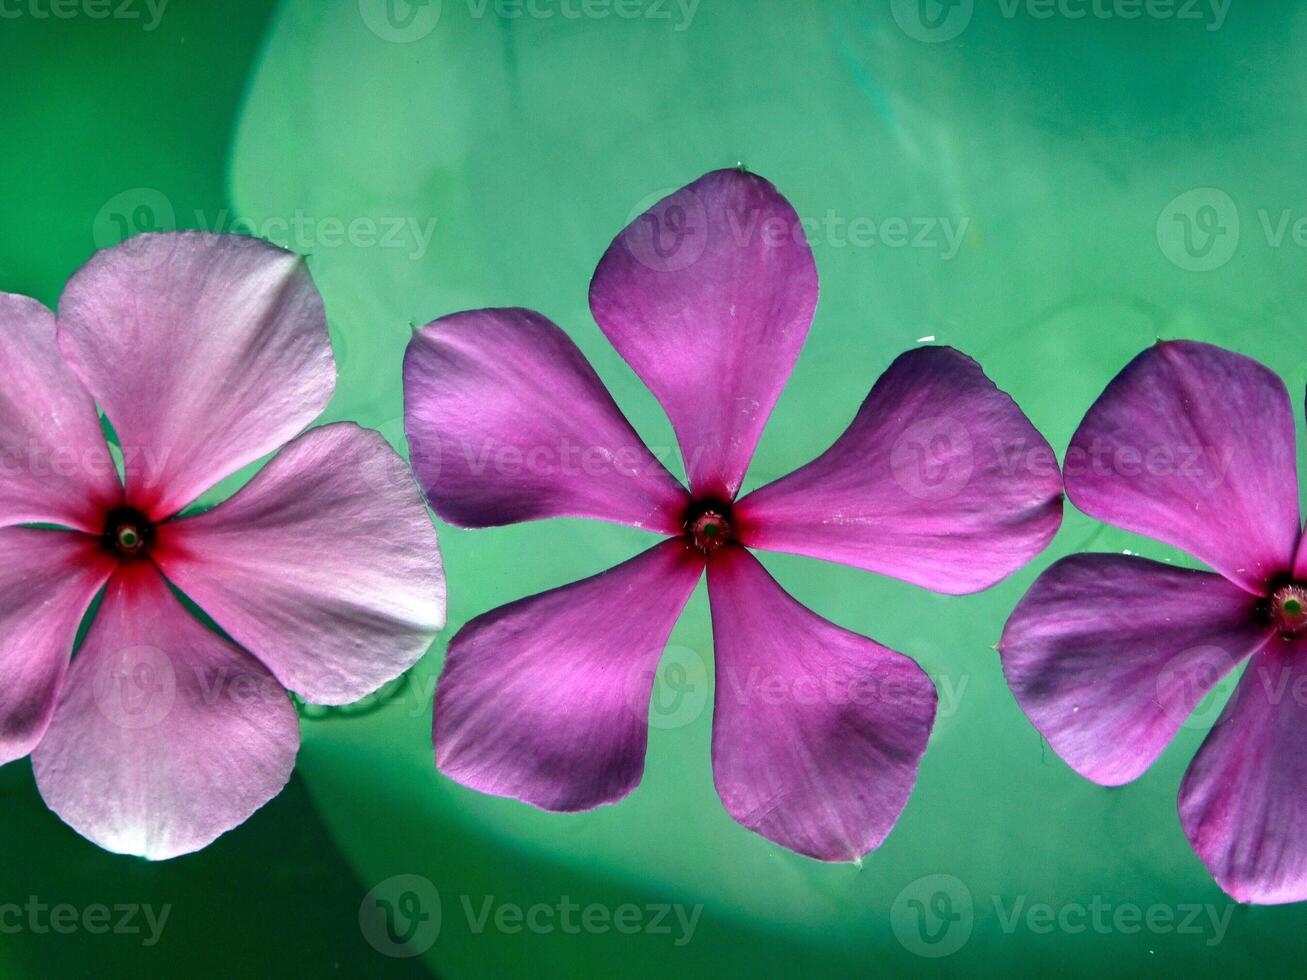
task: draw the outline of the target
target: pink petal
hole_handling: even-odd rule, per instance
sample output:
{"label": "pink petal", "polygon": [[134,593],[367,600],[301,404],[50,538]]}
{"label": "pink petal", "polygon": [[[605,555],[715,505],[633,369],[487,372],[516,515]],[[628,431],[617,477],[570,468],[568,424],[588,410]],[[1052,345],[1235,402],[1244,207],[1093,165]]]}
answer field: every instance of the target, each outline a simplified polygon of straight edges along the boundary
{"label": "pink petal", "polygon": [[53,523],[99,534],[107,511],[121,502],[122,490],[92,399],[58,352],[54,315],[38,302],[19,295],[0,293],[0,526],[27,523]]}
{"label": "pink petal", "polygon": [[826,861],[850,861],[879,846],[896,822],[910,794],[931,731],[936,707],[936,691],[930,678],[909,658],[821,619],[786,593],[747,550],[731,547],[715,554],[708,567],[717,670],[712,751],[716,788],[729,814],[742,825],[793,851]]}
{"label": "pink petal", "polygon": [[232,637],[262,661],[285,687],[314,703],[335,705],[358,700],[411,667],[426,651],[445,618],[445,585],[436,533],[408,468],[381,435],[348,422],[313,429],[293,441],[232,498],[210,511],[160,526],[154,556],[164,573]]}
{"label": "pink petal", "polygon": [[975,361],[948,347],[923,347],[903,353],[877,381],[849,428],[823,455],[793,473],[748,495],[735,507],[741,542],[751,547],[808,555],[882,573],[940,592],[958,594],[986,589],[1026,563],[1049,543],[1061,523],[1061,482],[1053,451],[1007,394],[996,388]]}
{"label": "pink petal", "polygon": [[1179,792],[1179,815],[1188,839],[1219,885],[1237,901],[1275,904],[1307,900],[1307,752],[1307,637],[1300,636],[1291,642],[1277,637],[1254,656],[1221,717],[1190,766]]}
{"label": "pink petal", "polygon": [[761,432],[804,343],[818,297],[817,271],[800,220],[786,199],[765,179],[737,169],[712,172],[659,202],[624,229],[601,259],[590,287],[590,307],[601,329],[666,409],[677,434],[692,487],[697,496],[735,497]]}
{"label": "pink petal", "polygon": [[1249,358],[1207,344],[1163,341],[1139,355],[1117,375],[1086,415],[1068,449],[1064,465],[1068,495],[1080,510],[1108,523],[1155,538],[1185,550],[1250,591],[1263,592],[1268,580],[1288,569],[1300,534],[1293,416],[1285,386],[1275,374]]}
{"label": "pink petal", "polygon": [[299,743],[298,718],[285,692],[256,660],[202,625],[180,605],[150,562],[136,562],[115,572],[85,642],[71,665],[49,732],[32,756],[36,782],[48,806],[79,833],[107,850],[161,860],[198,850],[245,820],[283,788],[292,772]]}
{"label": "pink petal", "polygon": [[452,779],[484,793],[515,798],[548,810],[578,811],[617,801],[632,791],[643,775],[653,675],[671,631],[702,572],[702,559],[679,540],[669,540],[599,575],[504,606],[470,621],[451,642],[435,702],[434,741],[438,768]]}
{"label": "pink petal", "polygon": [[59,342],[65,354],[116,429],[124,451],[128,495],[132,504],[157,521],[172,515],[224,477],[282,445],[322,412],[335,386],[335,368],[321,300],[300,257],[251,237],[186,232],[140,236],[97,254],[71,278],[59,302]]}
{"label": "pink petal", "polygon": [[113,571],[114,563],[94,538],[66,531],[8,528],[0,530],[0,662],[4,677],[0,687],[0,766],[27,755],[39,742],[49,725],[79,627],[91,601]]}
{"label": "pink petal", "polygon": [[464,526],[483,527],[557,516],[591,517],[677,534],[689,499],[683,488],[648,451],[575,344],[552,321],[526,309],[465,311],[434,321],[411,340],[404,364],[405,420],[414,469],[436,512],[445,520]]}
{"label": "pink petal", "polygon": [[1006,626],[999,648],[1007,681],[1020,706],[1057,754],[1080,774],[1103,785],[1120,785],[1139,777],[1163,751],[1206,694],[1239,663],[1265,643],[1273,629],[1257,623],[1257,599],[1218,575],[1118,554],[1079,554],[1060,560],[1042,574],[1016,608]]}

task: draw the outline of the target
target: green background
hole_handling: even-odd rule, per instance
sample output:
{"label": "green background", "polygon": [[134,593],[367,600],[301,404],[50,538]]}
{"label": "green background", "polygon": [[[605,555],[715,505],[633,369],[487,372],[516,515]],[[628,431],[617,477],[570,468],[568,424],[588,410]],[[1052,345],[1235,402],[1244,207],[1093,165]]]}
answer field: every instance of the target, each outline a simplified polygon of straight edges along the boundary
{"label": "green background", "polygon": [[[154,30],[142,0],[138,19],[41,16],[49,0],[21,0],[0,19],[0,59],[12,90],[0,107],[0,288],[54,303],[67,276],[126,227],[249,230],[308,253],[330,315],[341,380],[324,420],[355,418],[402,445],[399,363],[412,326],[467,306],[524,305],[549,314],[577,340],[643,437],[677,466],[667,418],[599,333],[585,306],[588,278],[607,243],[641,205],[711,169],[742,163],[772,180],[817,229],[812,240],[823,292],[809,341],[760,445],[745,490],[781,475],[828,446],[894,356],[928,336],[974,355],[1061,453],[1084,411],[1123,363],[1159,336],[1210,340],[1259,358],[1283,375],[1299,401],[1307,381],[1306,251],[1292,229],[1307,213],[1307,12],[1292,3],[1162,5],[931,1],[850,2],[536,0],[532,7],[491,0],[169,3]],[[101,853],[44,810],[25,761],[0,769],[0,902],[172,905],[159,945],[122,935],[0,934],[0,974],[403,975],[786,975],[800,969],[857,974],[1183,971],[1294,970],[1307,952],[1302,909],[1231,907],[1187,845],[1175,814],[1174,791],[1221,698],[1201,707],[1160,761],[1135,785],[1108,791],[1077,777],[1042,743],[1005,688],[994,646],[1008,612],[1042,567],[1075,550],[1120,550],[1185,562],[1168,548],[1101,527],[1070,509],[1057,540],[1030,566],[986,594],[955,599],[806,558],[764,557],[781,584],[819,614],[915,657],[940,685],[942,711],[913,796],[890,839],[859,866],[825,866],[787,853],[734,825],[715,798],[710,771],[711,635],[702,588],[679,623],[656,692],[646,778],[626,802],[584,815],[558,816],[466,791],[433,771],[429,738],[431,691],[449,635],[492,606],[602,570],[650,543],[640,531],[567,520],[476,532],[440,527],[450,582],[450,628],[407,680],[353,711],[307,711],[298,775],[284,795],[205,852],[158,866]],[[464,910],[558,903],[703,906],[691,940],[649,931],[476,928]],[[439,893],[440,934],[413,960],[380,955],[358,923],[361,902],[397,875],[419,875]],[[932,232],[900,244],[893,220]],[[1182,238],[1185,217],[1201,222],[1206,238]],[[948,916],[918,920],[914,900]]]}

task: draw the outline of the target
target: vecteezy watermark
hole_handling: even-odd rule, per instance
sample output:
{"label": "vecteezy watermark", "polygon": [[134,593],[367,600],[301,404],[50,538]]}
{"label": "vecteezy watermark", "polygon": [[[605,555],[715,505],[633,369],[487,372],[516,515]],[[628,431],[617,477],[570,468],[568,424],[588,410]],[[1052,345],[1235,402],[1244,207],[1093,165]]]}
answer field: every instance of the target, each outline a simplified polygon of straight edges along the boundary
{"label": "vecteezy watermark", "polygon": [[[346,247],[398,251],[414,262],[421,260],[429,251],[438,223],[434,216],[421,219],[413,215],[359,215],[353,216],[315,215],[299,208],[286,215],[274,215],[255,220],[236,215],[225,209],[211,215],[195,208],[188,226],[196,230],[258,238],[303,254]],[[138,234],[176,230],[180,227],[175,209],[166,195],[154,188],[134,188],[117,194],[101,207],[92,224],[92,237],[96,248],[112,247]]]}
{"label": "vecteezy watermark", "polygon": [[276,679],[261,667],[234,669],[197,666],[158,647],[146,644],[138,644],[104,652],[97,657],[92,678],[92,693],[97,709],[106,720],[123,729],[136,731],[150,729],[162,724],[179,704],[191,706],[197,701],[209,707],[224,702],[240,706],[261,703],[286,702],[288,694]]}
{"label": "vecteezy watermark", "polygon": [[1156,236],[1163,255],[1179,268],[1191,271],[1212,271],[1225,265],[1234,255],[1240,241],[1240,219],[1238,209],[1230,195],[1218,188],[1202,187],[1184,192],[1168,202],[1156,220]]}
{"label": "vecteezy watermark", "polygon": [[[1003,19],[1012,20],[1023,17],[1036,21],[1061,20],[1112,20],[1131,21],[1141,19],[1197,23],[1208,31],[1217,31],[1224,25],[1232,0],[997,0],[998,13]],[[939,43],[957,38],[971,23],[975,7],[974,0],[891,0],[891,11],[894,19],[904,33],[917,40],[929,43]]]}
{"label": "vecteezy watermark", "polygon": [[974,909],[972,893],[964,882],[952,875],[933,874],[915,880],[899,892],[890,909],[891,928],[900,944],[908,951],[924,958],[942,958],[957,952],[968,942],[974,926]]}
{"label": "vecteezy watermark", "polygon": [[[684,32],[691,26],[701,0],[461,0],[468,18],[479,20],[491,17],[504,21],[527,20],[604,21],[608,20],[666,22],[677,32]],[[441,0],[358,0],[358,8],[363,21],[371,32],[383,40],[396,43],[413,43],[429,36],[439,24],[444,6]]]}
{"label": "vecteezy watermark", "polygon": [[1264,247],[1275,250],[1287,247],[1307,249],[1307,215],[1294,208],[1278,207],[1259,207],[1254,211],[1256,235],[1247,234],[1248,223],[1242,221],[1240,210],[1231,196],[1219,188],[1201,187],[1182,193],[1167,203],[1157,221],[1157,239],[1164,256],[1178,267],[1190,271],[1206,272],[1221,268],[1235,255],[1241,243],[1260,240]]}
{"label": "vecteezy watermark", "polygon": [[[919,684],[886,679],[874,674],[852,675],[848,669],[832,663],[828,669],[771,671],[755,663],[746,667],[718,664],[715,682],[716,700],[746,707],[789,706],[798,711],[815,706],[862,708],[880,705],[902,710],[918,706],[928,697]],[[625,689],[630,711],[656,729],[677,729],[691,724],[702,716],[714,687],[713,676],[705,657],[689,647],[669,645],[655,670],[645,664],[632,669]],[[970,682],[968,675],[957,677],[942,673],[929,676],[935,687],[936,718],[952,717],[958,711]]]}
{"label": "vecteezy watermark", "polygon": [[1248,655],[1247,651],[1229,652],[1213,645],[1200,645],[1187,649],[1167,662],[1157,679],[1154,701],[1175,724],[1191,729],[1206,730],[1233,718],[1239,698],[1252,697],[1258,707],[1271,711],[1287,703],[1298,709],[1307,707],[1307,672],[1294,662],[1280,663],[1254,655],[1247,669],[1240,676],[1235,668]]}
{"label": "vecteezy watermark", "polygon": [[1184,903],[1115,903],[1098,894],[1086,902],[1074,901],[1057,904],[1029,901],[1028,896],[991,896],[987,906],[978,907],[969,888],[961,879],[949,874],[933,874],[914,880],[902,889],[890,908],[891,927],[900,944],[911,953],[927,958],[941,958],[958,952],[970,940],[981,914],[992,918],[1004,936],[1024,932],[1034,935],[1062,934],[1131,935],[1141,934],[1189,936],[1210,949],[1224,940],[1236,904]]}
{"label": "vecteezy watermark", "polygon": [[728,207],[710,223],[707,206],[695,191],[666,188],[645,196],[628,213],[625,224],[631,228],[622,240],[630,254],[643,265],[657,272],[673,272],[689,267],[700,259],[716,234],[735,247],[779,248],[801,243],[809,247],[909,249],[930,251],[947,261],[956,257],[970,228],[970,217],[939,215],[847,215],[830,208],[820,217],[787,216],[766,213],[756,208]]}
{"label": "vecteezy watermark", "polygon": [[[679,903],[581,903],[567,895],[526,905],[498,900],[494,895],[459,895],[457,902],[465,927],[471,936],[528,934],[603,935],[607,934],[665,936],[677,948],[691,943],[704,908],[700,903],[689,907]],[[417,874],[401,874],[385,880],[371,890],[360,905],[359,926],[366,941],[381,954],[393,957],[414,957],[433,947],[442,932],[442,904],[439,892],[430,880]]]}
{"label": "vecteezy watermark", "polygon": [[439,893],[431,881],[416,874],[403,874],[386,879],[371,890],[363,900],[359,910],[360,930],[366,941],[381,954],[396,958],[415,957],[429,950],[439,936],[442,922],[442,909]]}
{"label": "vecteezy watermark", "polygon": [[954,498],[968,487],[978,472],[1012,477],[1020,472],[1041,477],[1058,473],[1056,457],[1050,447],[1040,442],[1032,443],[1023,438],[1009,441],[994,437],[986,439],[973,436],[970,428],[963,419],[952,416],[931,416],[911,422],[894,441],[889,456],[890,475],[899,487],[917,500],[932,501]]}
{"label": "vecteezy watermark", "polygon": [[140,937],[141,945],[148,948],[156,946],[161,938],[172,910],[171,904],[163,904],[157,908],[151,904],[131,903],[106,904],[96,903],[80,906],[67,903],[48,904],[36,896],[29,896],[24,903],[0,903],[0,935],[14,935],[25,933],[36,935],[72,935],[77,933]]}
{"label": "vecteezy watermark", "polygon": [[656,669],[645,665],[636,666],[630,673],[626,687],[627,705],[638,718],[646,718],[649,726],[656,729],[678,729],[691,724],[703,714],[712,688],[710,670],[704,657],[697,650],[677,645],[668,645],[658,660]]}
{"label": "vecteezy watermark", "polygon": [[0,0],[0,20],[26,19],[37,20],[68,20],[75,19],[135,21],[140,22],[144,31],[151,32],[158,28],[170,0]]}
{"label": "vecteezy watermark", "polygon": [[1186,649],[1168,661],[1156,678],[1154,702],[1172,723],[1187,729],[1208,730],[1220,721],[1223,705],[1232,699],[1237,686],[1235,671],[1237,660],[1221,648],[1208,643]]}
{"label": "vecteezy watermark", "polygon": [[[116,475],[117,471],[113,458],[102,446],[55,446],[30,439],[24,443],[0,445],[0,477],[11,479],[26,477],[38,480],[73,480]],[[150,446],[116,446],[125,467],[138,486],[155,487],[163,474],[170,454],[168,450]]]}

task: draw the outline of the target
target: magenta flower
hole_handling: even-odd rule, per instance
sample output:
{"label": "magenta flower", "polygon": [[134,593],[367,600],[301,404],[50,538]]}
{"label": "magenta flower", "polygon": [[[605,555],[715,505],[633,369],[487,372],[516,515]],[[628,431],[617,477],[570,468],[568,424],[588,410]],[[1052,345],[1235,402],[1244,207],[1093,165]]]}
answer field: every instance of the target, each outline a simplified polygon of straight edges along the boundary
{"label": "magenta flower", "polygon": [[730,169],[709,174],[654,206],[620,234],[600,261],[590,288],[590,306],[601,329],[670,415],[690,477],[688,492],[643,445],[573,341],[546,318],[524,309],[472,310],[436,320],[414,336],[405,360],[406,424],[416,473],[438,515],[457,526],[484,527],[562,515],[595,518],[647,529],[668,539],[603,574],[504,606],[467,623],[450,645],[435,704],[434,739],[438,768],[466,786],[558,811],[583,810],[622,799],[642,778],[654,670],[682,608],[707,568],[718,672],[712,752],[716,787],[729,814],[744,826],[792,850],[824,860],[852,860],[881,844],[907,801],[934,720],[936,696],[932,682],[911,659],[817,617],[782,590],[748,549],[759,548],[813,556],[886,574],[941,592],[964,593],[989,587],[1043,549],[1061,521],[1061,483],[1051,451],[1014,404],[969,359],[948,348],[919,348],[901,356],[878,381],[849,428],[824,455],[781,480],[736,500],[759,435],[804,343],[817,300],[817,274],[799,219],[771,183]]}
{"label": "magenta flower", "polygon": [[[142,236],[97,254],[69,281],[55,315],[33,299],[0,293],[0,665],[0,765],[30,754],[38,786],[47,804],[75,830],[106,849],[160,860],[197,850],[247,818],[287,784],[299,746],[298,717],[284,688],[316,703],[341,704],[363,697],[416,662],[444,621],[444,584],[435,530],[405,465],[378,434],[342,422],[299,433],[325,408],[335,385],[335,367],[321,301],[301,258],[252,238],[182,233]],[[178,515],[199,493],[284,444],[285,448],[230,500],[202,514]],[[125,479],[121,481],[97,413],[98,403],[118,435]],[[197,604],[227,635],[203,626],[173,593],[176,588]],[[103,598],[71,666],[75,635],[100,589]]]}
{"label": "magenta flower", "polygon": [[1090,516],[1184,549],[1216,572],[1187,569],[1128,555],[1082,554],[1061,559],[1040,576],[1008,621],[1000,647],[1007,680],[1020,705],[1056,752],[1078,773],[1103,785],[1120,785],[1139,777],[1155,760],[1207,693],[1243,660],[1252,658],[1233,695],[1187,771],[1179,793],[1179,817],[1189,841],[1222,889],[1240,901],[1272,904],[1307,899],[1307,551],[1300,525],[1293,414],[1285,386],[1277,376],[1251,359],[1203,343],[1164,341],[1137,356],[1107,387],[1072,438],[1065,464],[1067,493]]}

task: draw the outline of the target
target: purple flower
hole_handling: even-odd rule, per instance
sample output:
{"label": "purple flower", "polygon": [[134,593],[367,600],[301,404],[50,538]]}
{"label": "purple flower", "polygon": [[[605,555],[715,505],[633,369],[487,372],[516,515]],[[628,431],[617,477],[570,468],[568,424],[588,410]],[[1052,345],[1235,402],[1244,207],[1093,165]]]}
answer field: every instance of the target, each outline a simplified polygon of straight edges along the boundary
{"label": "purple flower", "polygon": [[1056,752],[1082,775],[1106,786],[1136,779],[1154,761],[1208,692],[1243,660],[1252,658],[1233,695],[1187,772],[1179,793],[1179,815],[1187,837],[1222,889],[1240,901],[1273,904],[1307,899],[1307,553],[1300,526],[1293,412],[1285,386],[1270,370],[1247,358],[1203,343],[1163,342],[1137,356],[1107,387],[1072,438],[1065,462],[1067,493],[1089,515],[1182,548],[1218,573],[1180,568],[1128,555],[1080,554],[1056,562],[1039,578],[1008,620],[1000,648],[1006,677],[1020,705]]}
{"label": "purple flower", "polygon": [[788,476],[736,500],[759,435],[803,345],[817,301],[816,269],[799,218],[769,182],[743,171],[710,173],[656,205],[621,232],[601,260],[591,284],[590,306],[601,329],[670,415],[689,474],[689,492],[645,448],[573,341],[551,321],[524,309],[478,310],[443,317],[415,335],[405,361],[406,421],[415,470],[437,513],[451,523],[476,528],[560,516],[597,518],[647,529],[668,539],[603,574],[504,606],[469,622],[451,643],[435,704],[434,738],[438,768],[464,785],[557,811],[580,811],[624,798],[642,778],[653,673],[674,625],[706,567],[718,670],[712,752],[716,786],[728,812],[744,826],[797,852],[825,860],[853,860],[882,843],[905,805],[932,727],[937,696],[932,682],[911,659],[817,617],[785,592],[747,549],[760,548],[813,556],[879,572],[946,593],[988,588],[1045,547],[1061,521],[1061,481],[1051,451],[1013,402],[989,381],[975,362],[949,348],[921,348],[902,355],[879,380],[848,429],[826,453]]}
{"label": "purple flower", "polygon": [[[105,849],[160,860],[197,850],[239,824],[282,789],[292,772],[300,740],[298,718],[285,689],[322,705],[355,701],[406,670],[425,652],[444,618],[444,581],[434,527],[404,463],[378,434],[343,422],[302,431],[325,407],[335,386],[335,367],[322,302],[301,258],[261,241],[238,236],[181,233],[140,236],[96,255],[68,282],[55,313],[25,296],[0,294],[0,765],[31,754],[37,785],[47,804],[73,828]],[[280,450],[234,497],[201,514],[182,512],[200,494],[248,464]],[[121,481],[101,426],[97,403],[115,428],[126,482]],[[181,590],[225,631],[210,630],[180,602],[173,589]],[[78,627],[100,591],[103,597],[72,663]]]}

